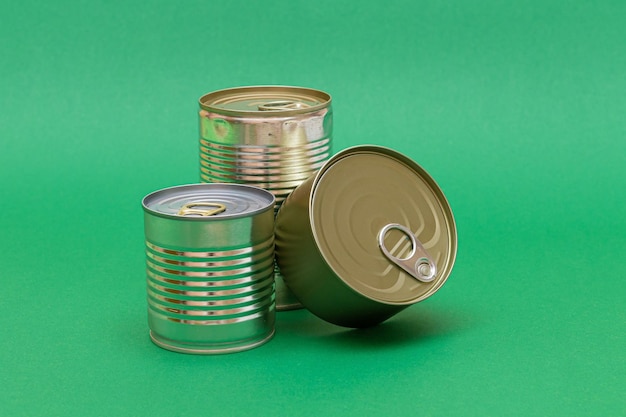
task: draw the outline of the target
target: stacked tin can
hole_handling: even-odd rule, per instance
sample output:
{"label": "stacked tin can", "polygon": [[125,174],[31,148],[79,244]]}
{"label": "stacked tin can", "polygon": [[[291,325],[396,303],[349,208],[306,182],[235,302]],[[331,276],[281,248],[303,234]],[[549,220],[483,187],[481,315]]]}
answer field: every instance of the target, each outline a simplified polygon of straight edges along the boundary
{"label": "stacked tin can", "polygon": [[[201,97],[199,117],[200,127],[200,181],[211,183],[238,183],[256,186],[270,191],[276,198],[276,212],[284,200],[297,186],[312,176],[330,158],[332,137],[332,118],[331,97],[327,93],[309,88],[277,86],[259,86],[234,88],[212,92]],[[278,311],[301,308],[301,305],[284,283],[280,270],[276,268],[275,274],[277,298],[276,303]]]}

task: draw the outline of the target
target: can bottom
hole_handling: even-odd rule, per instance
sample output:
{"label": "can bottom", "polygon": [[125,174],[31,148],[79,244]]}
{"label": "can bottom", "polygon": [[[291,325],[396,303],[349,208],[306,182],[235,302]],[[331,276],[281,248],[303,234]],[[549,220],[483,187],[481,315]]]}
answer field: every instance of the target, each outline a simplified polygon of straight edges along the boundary
{"label": "can bottom", "polygon": [[225,354],[238,352],[252,349],[268,342],[275,335],[275,329],[273,329],[267,336],[260,340],[256,339],[247,341],[240,341],[236,344],[232,343],[220,346],[214,345],[190,344],[181,343],[167,338],[164,338],[156,334],[151,329],[150,333],[150,337],[153,343],[164,349],[180,353],[204,355],[217,354]]}

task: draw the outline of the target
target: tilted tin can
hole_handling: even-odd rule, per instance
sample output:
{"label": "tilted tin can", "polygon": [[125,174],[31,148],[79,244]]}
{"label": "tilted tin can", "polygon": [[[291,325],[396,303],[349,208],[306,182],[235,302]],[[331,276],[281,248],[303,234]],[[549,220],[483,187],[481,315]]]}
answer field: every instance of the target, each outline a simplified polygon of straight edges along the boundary
{"label": "tilted tin can", "polygon": [[318,173],[295,189],[281,206],[276,221],[276,252],[277,262],[288,285],[305,307],[318,316],[332,323],[348,327],[367,327],[382,322],[405,308],[434,294],[443,284],[451,272],[456,255],[457,237],[452,211],[442,191],[426,171],[406,156],[387,148],[366,145],[347,149],[333,156]]}
{"label": "tilted tin can", "polygon": [[147,289],[148,317],[151,338],[157,345],[170,350],[188,353],[206,354],[235,352],[255,347],[269,340],[274,332],[275,313],[274,264],[274,196],[261,188],[235,184],[193,184],[159,190],[146,196],[143,200],[147,272]]}
{"label": "tilted tin can", "polygon": [[[208,93],[200,98],[200,176],[202,182],[219,182],[248,184],[264,188],[276,196],[276,210],[293,189],[316,172],[331,156],[332,122],[331,96],[324,92],[308,88],[280,86],[252,86],[234,88]],[[280,271],[276,269],[277,310],[286,310],[302,307],[283,282]]]}

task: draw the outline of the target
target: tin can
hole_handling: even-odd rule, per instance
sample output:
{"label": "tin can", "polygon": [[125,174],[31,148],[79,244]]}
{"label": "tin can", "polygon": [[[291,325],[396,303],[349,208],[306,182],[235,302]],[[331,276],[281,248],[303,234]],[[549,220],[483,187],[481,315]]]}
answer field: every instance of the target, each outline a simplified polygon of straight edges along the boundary
{"label": "tin can", "polygon": [[[212,183],[239,183],[257,186],[270,191],[276,198],[275,211],[294,188],[311,176],[327,161],[331,154],[332,128],[331,96],[323,91],[299,87],[275,86],[252,86],[234,88],[208,93],[200,98],[200,181]],[[301,309],[300,304],[284,283],[278,268],[276,272],[277,310]]]}
{"label": "tin can", "polygon": [[450,274],[456,257],[457,235],[452,211],[442,191],[429,174],[415,162],[400,153],[384,147],[366,145],[347,149],[333,156],[317,173],[294,190],[280,208],[276,221],[276,252],[277,262],[288,285],[305,307],[324,320],[346,327],[367,327],[380,323],[411,305],[430,297],[442,286]]}
{"label": "tin can", "polygon": [[204,354],[227,353],[249,349],[267,342],[274,333],[275,312],[274,265],[274,195],[257,187],[234,184],[193,184],[163,189],[147,195],[142,201],[144,212],[146,256],[148,319],[151,337],[154,343],[166,349],[185,353]]}

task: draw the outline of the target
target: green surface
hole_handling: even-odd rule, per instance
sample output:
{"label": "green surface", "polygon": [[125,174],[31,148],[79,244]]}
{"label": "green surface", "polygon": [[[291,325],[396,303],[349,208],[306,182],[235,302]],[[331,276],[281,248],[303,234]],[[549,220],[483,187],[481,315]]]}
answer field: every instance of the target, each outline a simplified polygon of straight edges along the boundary
{"label": "green surface", "polygon": [[[626,3],[619,1],[451,1],[360,2],[316,1],[149,1],[139,2],[70,0],[55,2],[3,2],[0,6],[0,339],[0,416],[217,416],[522,415],[605,416],[624,415],[626,379],[625,249],[626,245]],[[303,311],[278,314],[276,338],[260,348],[232,355],[203,357],[170,353],[151,344],[147,332],[141,197],[159,188],[198,181],[197,98],[211,90],[250,84],[291,84],[323,89],[334,95],[335,150],[368,142],[391,147],[415,159],[437,180],[449,199],[458,223],[459,247],[457,263],[448,283],[433,297],[406,310],[378,327],[359,332],[332,326]]]}

